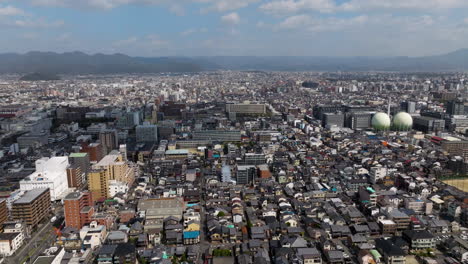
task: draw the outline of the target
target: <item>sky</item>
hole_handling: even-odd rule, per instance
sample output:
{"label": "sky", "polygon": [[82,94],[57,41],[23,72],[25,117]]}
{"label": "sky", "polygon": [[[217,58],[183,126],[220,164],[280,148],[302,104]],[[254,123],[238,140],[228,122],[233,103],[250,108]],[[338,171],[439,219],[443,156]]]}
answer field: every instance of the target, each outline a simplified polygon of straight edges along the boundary
{"label": "sky", "polygon": [[37,51],[103,53],[107,54],[122,53],[133,56],[155,57],[160,56],[279,56],[421,56],[441,54],[468,47],[468,0],[0,0],[0,53]]}

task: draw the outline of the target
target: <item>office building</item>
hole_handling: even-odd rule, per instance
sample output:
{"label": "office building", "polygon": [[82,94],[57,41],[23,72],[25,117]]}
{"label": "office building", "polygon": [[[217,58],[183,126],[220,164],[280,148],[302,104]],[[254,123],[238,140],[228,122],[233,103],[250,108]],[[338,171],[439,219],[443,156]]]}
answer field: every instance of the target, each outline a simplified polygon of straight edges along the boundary
{"label": "office building", "polygon": [[406,113],[412,114],[416,112],[416,102],[410,101],[405,101],[400,104],[401,107],[401,111],[408,112]]}
{"label": "office building", "polygon": [[67,227],[71,227],[75,228],[79,230],[85,225],[90,224],[89,210],[91,211],[91,215],[94,212],[92,200],[91,193],[87,192],[72,192],[65,197],[64,202],[64,207],[65,223]]}
{"label": "office building", "polygon": [[51,194],[49,188],[39,188],[37,189],[33,189],[26,192],[17,200],[13,202],[11,216],[15,220],[21,220],[25,221],[28,225],[33,226],[37,226],[41,221],[47,217],[51,210]]}
{"label": "office building", "polygon": [[244,157],[244,164],[242,165],[257,165],[264,164],[266,163],[266,159],[265,154],[257,153],[246,153]]}
{"label": "office building", "polygon": [[148,124],[144,124],[136,127],[136,138],[137,142],[149,142],[156,143],[158,140],[158,127],[155,125]]}
{"label": "office building", "polygon": [[331,126],[335,125],[339,127],[344,127],[345,115],[342,113],[325,113],[321,116],[323,116],[322,122],[322,126]]}
{"label": "office building", "polygon": [[44,158],[40,159],[35,162],[36,167],[36,171],[20,181],[20,189],[23,191],[27,191],[35,189],[44,188],[50,189],[50,197],[52,201],[60,200],[65,196],[69,188],[67,178],[67,169],[69,165],[68,157],[54,157],[50,158]]}
{"label": "office building", "polygon": [[207,140],[223,142],[240,142],[241,140],[241,132],[238,130],[204,130],[202,131],[194,131],[192,135],[193,139],[196,140]]}
{"label": "office building", "polygon": [[340,105],[317,105],[313,107],[313,116],[317,119],[322,120],[325,113],[329,113],[342,112],[345,110],[344,106]]}
{"label": "office building", "polygon": [[455,138],[447,138],[449,139],[444,139],[440,142],[441,144],[442,149],[452,156],[460,156],[466,158],[468,158],[468,141],[466,140],[462,140]]}
{"label": "office building", "polygon": [[118,143],[118,135],[116,130],[114,129],[108,129],[101,131],[99,134],[99,141],[102,146],[103,149],[106,154],[114,150],[118,149],[119,144]]}
{"label": "office building", "polygon": [[414,123],[413,125],[414,129],[427,133],[437,132],[444,131],[445,127],[445,120],[443,119],[439,119],[427,116],[417,116],[419,117],[414,117]]}
{"label": "office building", "polygon": [[372,113],[368,112],[351,112],[353,113],[348,113],[346,116],[346,127],[353,129],[367,129],[371,127]]}
{"label": "office building", "polygon": [[463,102],[456,100],[450,100],[452,101],[448,101],[446,105],[446,113],[452,116],[455,115],[465,115],[465,106]]}
{"label": "office building", "polygon": [[256,167],[252,165],[239,165],[237,166],[236,177],[236,184],[240,184],[241,185],[246,184],[250,184],[255,178],[255,176],[257,172]]}
{"label": "office building", "polygon": [[87,153],[91,162],[96,162],[100,160],[104,157],[104,149],[101,143],[94,143],[88,144],[84,143],[81,147],[81,153]]}
{"label": "office building", "polygon": [[79,167],[82,173],[86,176],[90,169],[91,169],[90,162],[89,154],[84,152],[80,153],[73,153],[69,155],[69,161],[70,165],[74,166]]}
{"label": "office building", "polygon": [[258,104],[243,103],[239,104],[227,104],[226,107],[226,112],[230,113],[234,113],[237,115],[242,114],[249,115],[253,114],[257,114],[261,115],[262,114],[266,114],[267,110],[267,106],[264,104]]}

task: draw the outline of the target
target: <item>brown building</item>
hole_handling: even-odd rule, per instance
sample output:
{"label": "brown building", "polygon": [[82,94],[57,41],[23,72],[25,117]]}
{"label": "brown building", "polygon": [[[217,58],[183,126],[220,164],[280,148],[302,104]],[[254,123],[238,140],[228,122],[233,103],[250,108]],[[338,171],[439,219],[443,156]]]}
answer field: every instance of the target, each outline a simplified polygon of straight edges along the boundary
{"label": "brown building", "polygon": [[90,162],[91,161],[95,161],[97,162],[101,160],[104,156],[104,150],[102,144],[98,143],[93,143],[89,144],[83,143],[82,146],[81,152],[86,153],[88,153]]}
{"label": "brown building", "polygon": [[68,168],[67,169],[67,173],[68,187],[72,188],[76,188],[80,189],[82,188],[85,181],[84,180],[84,173],[82,172],[80,167],[72,165]]}
{"label": "brown building", "polygon": [[89,215],[94,213],[92,205],[91,193],[87,192],[74,192],[67,195],[64,200],[65,223],[67,227],[73,227],[79,229],[81,229],[84,225],[89,223],[89,219],[90,219]]}
{"label": "brown building", "polygon": [[395,234],[397,230],[397,226],[395,222],[391,220],[382,220],[378,222],[382,232],[382,234]]}
{"label": "brown building", "polygon": [[3,222],[4,224],[7,220],[8,212],[7,204],[6,203],[6,199],[0,199],[0,232],[4,231],[3,230]]}
{"label": "brown building", "polygon": [[41,188],[28,191],[20,198],[14,202],[13,202],[11,215],[14,220],[24,220],[28,225],[33,226],[37,226],[43,219],[47,217],[51,210],[51,203],[50,190],[47,188]]}

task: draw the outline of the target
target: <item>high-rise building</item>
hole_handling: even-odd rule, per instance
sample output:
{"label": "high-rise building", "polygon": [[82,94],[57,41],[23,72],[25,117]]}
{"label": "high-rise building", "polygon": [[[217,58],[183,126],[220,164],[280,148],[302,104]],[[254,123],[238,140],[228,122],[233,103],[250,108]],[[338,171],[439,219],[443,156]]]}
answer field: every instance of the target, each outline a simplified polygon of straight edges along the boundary
{"label": "high-rise building", "polygon": [[[69,155],[70,168],[68,169],[74,169],[71,171],[67,170],[67,175],[68,175],[69,179],[69,186],[72,187],[80,188],[85,186],[86,184],[87,179],[87,175],[91,168],[90,163],[89,155],[90,154],[82,152],[84,153],[73,153]],[[78,169],[81,173],[81,175],[77,173]],[[77,174],[69,174],[68,173],[75,173]],[[73,180],[77,180],[74,183]],[[73,178],[70,179],[70,177],[73,177]]]}
{"label": "high-rise building", "polygon": [[90,144],[82,144],[82,148],[80,152],[85,153],[87,153],[89,156],[89,160],[92,162],[96,162],[102,159],[104,155],[104,150],[102,144],[98,143],[92,143]]}
{"label": "high-rise building", "polygon": [[127,184],[127,186],[132,186],[135,176],[135,170],[123,156],[122,154],[117,151],[114,151],[107,155],[96,164],[93,166],[93,170],[88,174],[88,185],[89,189],[92,193],[94,199],[103,198],[101,197],[108,198],[109,196],[109,181],[113,180]]}
{"label": "high-rise building", "polygon": [[78,189],[82,188],[84,183],[85,183],[85,177],[83,172],[82,172],[80,167],[72,165],[70,165],[67,169],[67,175],[68,187],[71,188],[78,188]]}
{"label": "high-rise building", "polygon": [[108,175],[105,169],[92,169],[88,174],[88,189],[92,194],[93,199],[96,201],[100,199],[101,198],[106,198],[108,197],[109,189],[109,180]]}
{"label": "high-rise building", "polygon": [[79,230],[85,225],[90,223],[89,211],[91,211],[91,215],[94,211],[92,205],[92,200],[91,193],[87,192],[72,192],[65,197],[64,202],[64,207],[65,223],[67,227],[71,227],[75,228]]}
{"label": "high-rise building", "polygon": [[99,140],[104,150],[105,155],[113,150],[119,149],[118,148],[118,135],[116,130],[114,129],[107,129],[105,130],[100,132],[99,135]]}
{"label": "high-rise building", "polygon": [[7,206],[6,199],[0,199],[0,232],[4,231],[3,230],[3,223],[7,221],[8,214],[8,210]]}
{"label": "high-rise building", "polygon": [[45,218],[46,218],[51,210],[51,191],[47,188],[39,188],[30,190],[24,193],[21,198],[13,202],[11,215],[14,220],[21,220],[25,221],[28,225],[32,226],[36,226]]}
{"label": "high-rise building", "polygon": [[401,111],[406,112],[410,114],[415,113],[416,111],[416,102],[410,101],[405,101],[400,104]]}
{"label": "high-rise building", "polygon": [[46,188],[50,189],[50,197],[53,201],[62,199],[66,194],[68,190],[67,171],[68,165],[69,167],[68,157],[53,157],[51,158],[44,158],[40,159],[35,162],[36,167],[36,171],[20,181],[20,190],[26,191],[41,188]]}
{"label": "high-rise building", "polygon": [[254,180],[257,170],[256,172],[256,167],[252,165],[239,165],[237,166],[236,179],[236,184],[249,184]]}
{"label": "high-rise building", "polygon": [[454,115],[465,115],[465,106],[463,102],[456,100],[450,100],[452,101],[448,101],[446,107],[446,113],[453,116]]}
{"label": "high-rise building", "polygon": [[152,125],[147,123],[146,124],[140,125],[136,127],[136,138],[137,142],[151,142],[156,143],[158,140],[158,128],[156,125]]}

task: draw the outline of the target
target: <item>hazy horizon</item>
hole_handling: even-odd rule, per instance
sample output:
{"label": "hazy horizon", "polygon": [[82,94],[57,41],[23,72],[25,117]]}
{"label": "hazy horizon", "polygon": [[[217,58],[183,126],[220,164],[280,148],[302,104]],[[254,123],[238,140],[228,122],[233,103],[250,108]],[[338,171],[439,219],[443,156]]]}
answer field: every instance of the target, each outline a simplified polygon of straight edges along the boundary
{"label": "hazy horizon", "polygon": [[0,53],[25,53],[31,51],[49,51],[60,52],[80,51],[90,54],[101,53],[108,54],[121,53],[131,56],[154,57],[241,56],[311,56],[344,57],[366,56],[375,57],[409,56],[414,57],[443,54],[468,47],[468,1],[460,0],[288,0],[81,0],[1,0],[0,5],[0,32],[3,40],[0,44]]}

